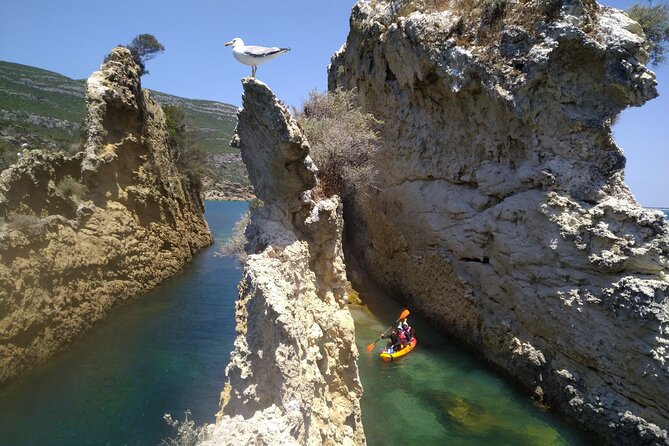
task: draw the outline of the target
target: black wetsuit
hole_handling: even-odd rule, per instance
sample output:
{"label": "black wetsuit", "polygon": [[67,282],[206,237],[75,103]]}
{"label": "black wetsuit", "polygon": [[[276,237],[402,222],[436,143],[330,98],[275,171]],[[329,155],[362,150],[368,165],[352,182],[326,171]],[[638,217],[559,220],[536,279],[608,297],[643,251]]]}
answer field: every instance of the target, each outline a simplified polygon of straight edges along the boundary
{"label": "black wetsuit", "polygon": [[382,339],[390,339],[390,341],[389,346],[393,346],[395,352],[399,349],[400,345],[399,338],[397,334],[393,331],[390,335],[386,335],[382,336]]}

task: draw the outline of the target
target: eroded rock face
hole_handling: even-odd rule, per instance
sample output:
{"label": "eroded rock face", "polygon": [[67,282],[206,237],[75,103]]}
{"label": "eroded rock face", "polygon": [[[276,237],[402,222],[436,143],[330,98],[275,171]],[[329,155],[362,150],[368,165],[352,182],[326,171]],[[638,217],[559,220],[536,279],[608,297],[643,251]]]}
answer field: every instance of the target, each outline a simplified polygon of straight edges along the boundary
{"label": "eroded rock face", "polygon": [[359,402],[362,392],[356,361],[358,355],[352,318],[346,306],[346,281],[341,242],[342,227],[341,204],[338,198],[317,200],[312,198],[311,189],[316,183],[316,170],[308,155],[309,145],[287,108],[281,104],[266,85],[252,78],[244,78],[243,110],[239,114],[235,144],[239,146],[257,196],[264,201],[264,206],[253,211],[247,232],[249,256],[240,285],[240,297],[237,303],[237,337],[227,370],[228,381],[222,394],[221,410],[205,444],[262,445],[365,445]]}
{"label": "eroded rock face", "polygon": [[4,217],[0,226],[0,382],[16,376],[36,363],[43,362],[105,316],[114,305],[151,289],[164,279],[179,271],[200,250],[212,242],[197,188],[188,185],[175,165],[167,145],[167,133],[162,109],[140,87],[139,70],[127,49],[115,48],[97,72],[87,82],[87,139],[85,150],[72,158],[59,153],[29,152],[0,176],[0,213]]}
{"label": "eroded rock face", "polygon": [[568,1],[552,12],[546,2],[528,3],[521,14],[511,2],[505,17],[490,29],[467,17],[459,26],[460,10],[400,14],[410,2],[376,2],[359,2],[354,8],[347,43],[334,57],[329,72],[330,88],[357,89],[361,105],[384,122],[384,145],[377,158],[379,189],[357,199],[353,214],[347,215],[347,240],[377,281],[441,328],[470,344],[524,385],[532,394],[566,413],[611,444],[666,444],[669,425],[669,225],[660,212],[641,208],[623,182],[624,156],[611,137],[610,123],[617,113],[631,105],[638,106],[656,96],[654,75],[645,68],[644,39],[637,24],[618,11],[587,2]]}

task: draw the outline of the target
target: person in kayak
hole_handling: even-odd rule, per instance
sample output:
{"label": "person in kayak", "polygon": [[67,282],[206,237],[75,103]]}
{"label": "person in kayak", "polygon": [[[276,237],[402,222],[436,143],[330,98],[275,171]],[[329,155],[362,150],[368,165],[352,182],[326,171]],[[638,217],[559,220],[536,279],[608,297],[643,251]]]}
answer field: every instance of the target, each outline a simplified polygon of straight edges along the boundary
{"label": "person in kayak", "polygon": [[402,348],[406,347],[407,343],[408,343],[408,339],[404,331],[403,330],[399,330],[397,334],[398,334],[398,340]]}
{"label": "person in kayak", "polygon": [[402,325],[402,329],[407,339],[407,343],[411,341],[415,335],[415,330],[407,324],[406,319],[405,320]]}
{"label": "person in kayak", "polygon": [[399,339],[399,337],[396,331],[397,330],[392,330],[390,334],[381,336],[382,339],[389,339],[390,341],[388,342],[386,350],[389,354],[399,350],[401,345]]}

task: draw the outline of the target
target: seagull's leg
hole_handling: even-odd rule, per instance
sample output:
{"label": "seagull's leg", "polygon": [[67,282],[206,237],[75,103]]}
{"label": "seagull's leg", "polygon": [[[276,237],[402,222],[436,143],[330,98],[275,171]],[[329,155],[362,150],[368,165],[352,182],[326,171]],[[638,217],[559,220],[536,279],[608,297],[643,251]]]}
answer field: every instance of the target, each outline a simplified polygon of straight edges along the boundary
{"label": "seagull's leg", "polygon": [[252,77],[254,77],[255,79],[256,74],[257,66],[253,65],[252,66]]}

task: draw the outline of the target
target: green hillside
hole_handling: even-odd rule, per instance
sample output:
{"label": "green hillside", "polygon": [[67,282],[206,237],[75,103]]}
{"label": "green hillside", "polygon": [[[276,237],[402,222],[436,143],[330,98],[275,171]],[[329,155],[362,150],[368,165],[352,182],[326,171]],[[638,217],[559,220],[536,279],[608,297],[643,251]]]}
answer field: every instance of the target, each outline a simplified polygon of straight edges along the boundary
{"label": "green hillside", "polygon": [[[53,72],[32,67],[8,62],[0,61],[0,152],[20,150],[21,145],[26,143],[35,148],[46,147],[58,150],[77,151],[81,141],[81,125],[85,116],[84,89],[85,80],[74,80]],[[236,122],[237,107],[227,104],[211,101],[187,99],[159,92],[152,92],[152,97],[159,103],[180,106],[191,116],[196,133],[196,139],[209,154],[238,152],[229,146]]]}
{"label": "green hillside", "polygon": [[0,143],[7,149],[26,143],[36,147],[46,146],[53,149],[70,150],[80,141],[80,125],[85,116],[83,81],[76,81],[56,73],[22,65],[0,61]]}

